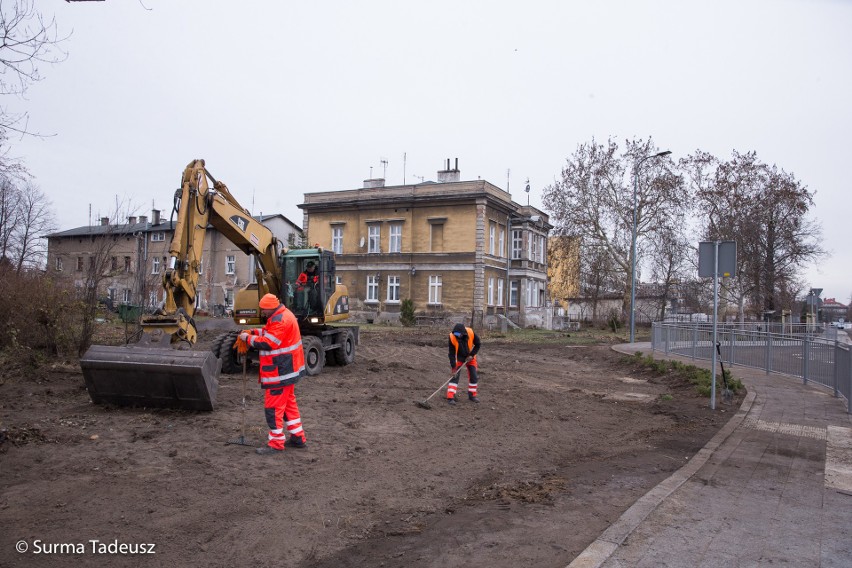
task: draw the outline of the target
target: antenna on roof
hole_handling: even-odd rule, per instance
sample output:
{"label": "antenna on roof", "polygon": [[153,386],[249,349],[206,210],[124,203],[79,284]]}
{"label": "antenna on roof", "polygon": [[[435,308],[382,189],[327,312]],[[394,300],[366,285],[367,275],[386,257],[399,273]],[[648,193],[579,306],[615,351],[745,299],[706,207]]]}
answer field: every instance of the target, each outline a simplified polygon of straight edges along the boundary
{"label": "antenna on roof", "polygon": [[386,179],[386,171],[388,163],[388,160],[385,158],[380,158],[380,163],[382,164],[383,168],[383,179]]}
{"label": "antenna on roof", "polygon": [[404,151],[403,158],[403,185],[405,185],[406,181],[406,161],[407,155]]}
{"label": "antenna on roof", "polygon": [[506,191],[509,192],[510,178],[510,169],[507,169],[507,184]]}

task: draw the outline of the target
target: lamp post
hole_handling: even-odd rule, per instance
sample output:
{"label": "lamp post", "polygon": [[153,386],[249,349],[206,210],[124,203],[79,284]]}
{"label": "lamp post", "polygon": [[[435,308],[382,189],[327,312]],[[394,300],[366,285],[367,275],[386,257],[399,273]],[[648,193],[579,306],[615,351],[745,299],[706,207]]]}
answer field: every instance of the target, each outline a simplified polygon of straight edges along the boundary
{"label": "lamp post", "polygon": [[643,157],[636,164],[634,170],[634,178],[633,201],[632,207],[633,211],[631,254],[631,290],[630,313],[630,343],[635,343],[635,299],[636,277],[636,251],[637,229],[637,206],[636,202],[640,168],[643,162],[649,159],[666,156],[672,153],[667,150],[659,153]]}

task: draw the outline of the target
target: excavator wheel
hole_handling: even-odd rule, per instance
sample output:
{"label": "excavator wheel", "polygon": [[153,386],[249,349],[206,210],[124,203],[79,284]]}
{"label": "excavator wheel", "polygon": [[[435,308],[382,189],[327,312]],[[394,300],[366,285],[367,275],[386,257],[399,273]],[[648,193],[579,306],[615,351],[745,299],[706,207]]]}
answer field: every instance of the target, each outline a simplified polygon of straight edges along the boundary
{"label": "excavator wheel", "polygon": [[341,332],[340,339],[341,346],[331,352],[337,366],[344,366],[353,363],[355,358],[355,340],[354,335],[351,330],[347,329]]}
{"label": "excavator wheel", "polygon": [[305,361],[306,372],[308,376],[319,375],[322,371],[325,364],[325,353],[322,345],[322,341],[317,337],[313,336],[303,336],[302,339]]}
{"label": "excavator wheel", "polygon": [[237,374],[242,372],[243,367],[238,354],[233,346],[239,334],[239,331],[230,331],[222,336],[218,344],[218,356],[222,363],[221,372],[228,374]]}

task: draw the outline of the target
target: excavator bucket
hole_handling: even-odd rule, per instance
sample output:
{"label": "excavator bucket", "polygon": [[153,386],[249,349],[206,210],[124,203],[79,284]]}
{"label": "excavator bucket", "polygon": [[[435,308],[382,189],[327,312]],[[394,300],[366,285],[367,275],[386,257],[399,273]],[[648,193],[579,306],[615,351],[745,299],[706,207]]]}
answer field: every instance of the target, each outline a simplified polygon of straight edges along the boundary
{"label": "excavator bucket", "polygon": [[122,406],[168,408],[211,411],[215,405],[221,362],[211,350],[196,351],[132,346],[111,346],[95,345],[91,346],[80,361],[87,389],[93,402],[97,404],[107,403]]}

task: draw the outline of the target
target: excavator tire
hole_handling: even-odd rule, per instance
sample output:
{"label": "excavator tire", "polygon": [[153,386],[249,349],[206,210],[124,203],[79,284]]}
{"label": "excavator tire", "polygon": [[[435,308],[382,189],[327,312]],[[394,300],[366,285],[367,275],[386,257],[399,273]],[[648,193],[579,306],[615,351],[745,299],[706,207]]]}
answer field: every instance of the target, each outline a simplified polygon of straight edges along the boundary
{"label": "excavator tire", "polygon": [[322,371],[325,364],[325,352],[323,348],[322,342],[318,337],[312,336],[303,336],[302,341],[305,359],[305,366],[307,375],[312,376],[319,375]]}
{"label": "excavator tire", "polygon": [[219,342],[218,356],[221,361],[221,368],[223,373],[230,374],[237,374],[242,372],[243,367],[238,354],[233,346],[240,331],[230,331],[222,336]]}
{"label": "excavator tire", "polygon": [[210,352],[133,346],[114,346],[92,345],[80,360],[81,367],[88,392],[94,403],[156,408],[173,408],[191,410],[214,410],[220,370],[219,360]]}
{"label": "excavator tire", "polygon": [[338,348],[330,352],[334,359],[336,365],[343,366],[353,363],[355,359],[355,337],[351,330],[347,329],[341,331],[341,333],[339,338],[341,346]]}

